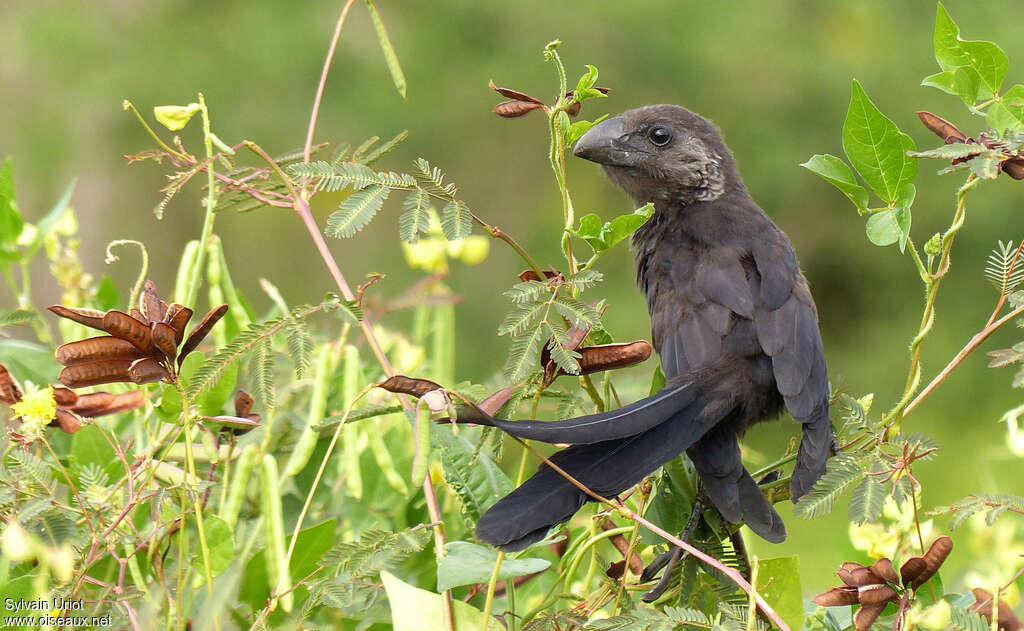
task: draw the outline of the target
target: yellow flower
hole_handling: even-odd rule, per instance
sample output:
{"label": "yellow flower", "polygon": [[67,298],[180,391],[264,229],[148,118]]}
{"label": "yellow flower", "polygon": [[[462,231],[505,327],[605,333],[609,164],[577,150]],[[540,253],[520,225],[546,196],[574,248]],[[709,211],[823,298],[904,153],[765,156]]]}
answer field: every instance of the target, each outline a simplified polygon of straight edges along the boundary
{"label": "yellow flower", "polygon": [[11,405],[13,414],[23,420],[17,431],[29,441],[33,441],[42,437],[46,427],[56,416],[56,404],[52,387],[48,386],[42,389],[38,389],[30,383],[26,383],[26,391],[21,400]]}

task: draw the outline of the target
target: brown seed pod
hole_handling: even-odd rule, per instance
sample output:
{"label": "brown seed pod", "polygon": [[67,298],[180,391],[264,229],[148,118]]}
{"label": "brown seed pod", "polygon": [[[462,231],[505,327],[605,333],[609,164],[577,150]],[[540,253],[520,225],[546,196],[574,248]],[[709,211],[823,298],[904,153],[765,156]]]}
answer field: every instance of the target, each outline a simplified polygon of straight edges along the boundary
{"label": "brown seed pod", "polygon": [[544,109],[546,105],[517,100],[511,100],[502,102],[496,105],[492,111],[499,116],[505,118],[517,118],[525,115],[535,110]]}
{"label": "brown seed pod", "polygon": [[131,364],[128,370],[128,376],[130,380],[137,384],[144,384],[168,378],[170,374],[167,369],[154,359],[150,357],[146,357],[137,360]]}
{"label": "brown seed pod", "polygon": [[[998,605],[997,623],[999,628],[1003,631],[1020,631],[1024,630],[1024,626],[1004,599],[1000,598]],[[994,599],[992,593],[980,588],[975,588],[971,590],[975,598],[975,602],[970,608],[982,616],[991,623],[992,617],[993,601]]]}
{"label": "brown seed pod", "polygon": [[133,318],[146,325],[150,325],[150,320],[142,313],[140,309],[136,308],[131,308],[129,311],[129,315]]}
{"label": "brown seed pod", "polygon": [[66,433],[72,434],[78,431],[81,427],[83,423],[82,419],[72,412],[62,409],[57,409],[55,417],[55,421],[62,431]]}
{"label": "brown seed pod", "polygon": [[[520,273],[518,276],[522,282],[531,281],[540,281],[541,279],[535,271],[531,269],[527,269]],[[554,278],[562,274],[556,270],[544,270],[545,280]]]}
{"label": "brown seed pod", "polygon": [[652,352],[651,344],[643,339],[634,342],[602,345],[582,348],[578,349],[581,355],[579,361],[581,369],[581,374],[585,374],[607,370],[611,370],[630,366],[647,360]]}
{"label": "brown seed pod", "polygon": [[128,371],[133,362],[129,360],[102,360],[65,367],[61,372],[58,378],[61,383],[70,388],[76,388],[107,383],[130,381]]}
{"label": "brown seed pod", "polygon": [[129,341],[118,337],[108,336],[98,336],[64,344],[57,348],[55,357],[59,363],[66,366],[104,360],[133,360],[143,356],[142,351]]}
{"label": "brown seed pod", "polygon": [[230,429],[237,431],[241,430],[243,433],[252,430],[258,426],[258,421],[243,417],[226,415],[220,415],[222,416],[202,417],[202,421],[207,424]]}
{"label": "brown seed pod", "polygon": [[919,556],[915,556],[908,559],[901,567],[900,572],[902,579],[903,586],[910,586],[919,578],[926,568],[926,564],[923,558]]}
{"label": "brown seed pod", "polygon": [[941,536],[933,542],[923,557],[926,565],[924,572],[917,578],[915,588],[929,579],[937,572],[948,556],[951,552],[953,545],[951,538],[947,536]]}
{"label": "brown seed pod", "polygon": [[858,599],[861,604],[866,605],[885,603],[898,598],[899,594],[893,587],[885,584],[874,584],[858,587]]}
{"label": "brown seed pod", "polygon": [[140,390],[134,390],[129,392],[115,394],[107,392],[99,392],[86,394],[79,396],[76,403],[68,408],[83,417],[90,418],[123,412],[141,407],[145,402],[144,392]]}
{"label": "brown seed pod", "polygon": [[0,363],[0,402],[11,405],[21,400],[23,395],[16,381],[4,365]]}
{"label": "brown seed pod", "polygon": [[246,417],[250,413],[254,400],[245,390],[238,390],[236,394],[234,404],[236,415],[243,417]]}
{"label": "brown seed pod", "polygon": [[968,140],[967,136],[953,124],[936,115],[926,111],[918,111],[917,114],[924,126],[944,140],[945,144],[959,143],[963,143]]}
{"label": "brown seed pod", "polygon": [[167,311],[167,305],[159,296],[155,284],[150,280],[145,280],[144,289],[140,298],[140,306],[142,315],[151,322],[163,322]]}
{"label": "brown seed pod", "polygon": [[896,573],[890,559],[884,557],[877,560],[870,568],[875,575],[883,579],[888,583],[896,584],[900,583],[899,577]]}
{"label": "brown seed pod", "polygon": [[76,404],[79,398],[79,396],[71,389],[57,386],[53,388],[54,399],[59,407],[70,407]]}
{"label": "brown seed pod", "polygon": [[93,309],[83,308],[71,308],[60,305],[51,305],[48,310],[60,317],[66,318],[89,327],[101,330],[105,330],[103,324],[104,312]]}
{"label": "brown seed pod", "polygon": [[847,587],[835,587],[826,592],[818,595],[813,600],[816,604],[827,607],[851,605],[859,603],[858,592],[857,588]]}
{"label": "brown seed pod", "polygon": [[110,335],[129,341],[145,355],[150,356],[156,354],[156,348],[153,342],[151,332],[148,325],[136,318],[117,310],[112,310],[103,315],[103,327]]}
{"label": "brown seed pod", "polygon": [[412,395],[418,398],[429,392],[436,390],[441,389],[440,385],[432,381],[424,379],[408,377],[403,375],[394,375],[377,386],[392,393]]}
{"label": "brown seed pod", "polygon": [[493,415],[497,413],[500,408],[510,399],[513,392],[521,386],[513,385],[504,388],[492,394],[479,403],[477,407],[489,415]]}
{"label": "brown seed pod", "polygon": [[160,321],[151,323],[151,335],[155,346],[171,361],[175,359],[177,348],[177,343],[175,342],[176,332],[170,325]]}
{"label": "brown seed pod", "polygon": [[507,98],[519,101],[524,101],[544,106],[543,102],[525,93],[507,88],[496,86],[493,80],[489,80],[488,87]]}
{"label": "brown seed pod", "polygon": [[167,324],[171,326],[175,333],[175,346],[180,345],[184,337],[186,327],[193,314],[193,310],[178,304],[172,304],[168,309],[166,320]]}
{"label": "brown seed pod", "polygon": [[206,336],[215,324],[221,319],[228,309],[228,305],[224,304],[212,310],[205,315],[199,324],[192,330],[180,352],[177,360],[179,368],[187,355],[194,351]]}
{"label": "brown seed pod", "polygon": [[1002,163],[1002,170],[1008,174],[1012,178],[1016,180],[1020,180],[1024,179],[1024,158],[1013,158]]}
{"label": "brown seed pod", "polygon": [[871,628],[873,624],[881,614],[887,604],[887,602],[868,605],[862,605],[854,617],[854,626],[857,631],[867,631]]}

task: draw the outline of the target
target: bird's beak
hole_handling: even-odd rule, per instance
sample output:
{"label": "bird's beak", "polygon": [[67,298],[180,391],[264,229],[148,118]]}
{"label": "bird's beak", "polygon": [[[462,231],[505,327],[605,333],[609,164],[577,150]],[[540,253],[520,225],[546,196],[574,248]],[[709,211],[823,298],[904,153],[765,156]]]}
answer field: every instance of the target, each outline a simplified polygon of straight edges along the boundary
{"label": "bird's beak", "polygon": [[599,123],[586,132],[577,142],[573,150],[574,155],[603,165],[628,167],[635,166],[637,159],[645,152],[631,145],[629,134],[625,133],[624,118],[620,115],[605,120]]}

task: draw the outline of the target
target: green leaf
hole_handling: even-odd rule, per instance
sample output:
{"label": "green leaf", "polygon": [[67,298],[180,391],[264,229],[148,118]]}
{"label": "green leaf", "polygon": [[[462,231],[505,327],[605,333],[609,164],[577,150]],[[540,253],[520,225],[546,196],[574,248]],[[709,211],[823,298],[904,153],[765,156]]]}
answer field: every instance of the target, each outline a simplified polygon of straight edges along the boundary
{"label": "green leaf", "polygon": [[1004,93],[1001,97],[990,106],[986,114],[988,124],[1000,135],[1007,131],[1024,131],[1024,85],[1017,84]]}
{"label": "green leaf", "polygon": [[[391,611],[394,631],[412,631],[439,630],[447,628],[444,618],[441,595],[414,587],[402,581],[387,571],[383,571],[380,576],[386,590]],[[456,629],[485,629],[485,631],[504,631],[504,627],[493,617],[485,621],[482,612],[461,600],[453,599],[452,606]]]}
{"label": "green leaf", "polygon": [[329,236],[349,238],[368,224],[380,209],[384,200],[388,197],[389,189],[379,185],[372,185],[353,193],[342,202],[337,210],[328,217],[325,233]]}
{"label": "green leaf", "polygon": [[649,203],[629,214],[619,216],[608,222],[602,223],[599,217],[595,214],[589,214],[581,217],[580,226],[571,232],[578,237],[586,241],[597,254],[603,253],[630,235],[648,221],[654,212],[653,204]]}
{"label": "green leaf", "polygon": [[201,106],[197,103],[192,103],[187,106],[158,106],[154,107],[154,115],[158,122],[171,131],[177,131],[185,127],[192,117],[201,110]]}
{"label": "green leaf", "polygon": [[533,302],[525,304],[519,305],[516,310],[509,313],[498,328],[498,334],[503,335],[510,334],[514,336],[518,336],[524,332],[528,326],[535,322],[544,309],[546,304],[542,302]]}
{"label": "green leaf", "polygon": [[11,261],[18,261],[22,257],[16,245],[24,225],[24,221],[17,208],[12,171],[12,161],[8,156],[0,172],[0,265],[4,266]]}
{"label": "green leaf", "polygon": [[[591,128],[605,119],[608,115],[604,115],[593,121],[581,120],[572,123],[567,131],[565,140],[567,146],[571,147]],[[607,96],[599,92],[594,91],[603,96]]]}
{"label": "green leaf", "polygon": [[441,226],[445,236],[450,241],[454,241],[467,236],[471,233],[472,225],[472,215],[465,203],[460,200],[454,200],[446,205],[443,209],[441,219]]}
{"label": "green leaf", "polygon": [[[440,559],[437,568],[437,590],[444,591],[454,587],[479,583],[487,583],[491,580],[498,554],[493,548],[464,541],[453,541],[445,544],[445,556]],[[502,561],[497,580],[504,580],[543,571],[552,565],[548,560],[533,558],[507,558]]]}
{"label": "green leaf", "polygon": [[536,369],[537,365],[538,354],[537,345],[543,338],[544,327],[538,326],[530,331],[528,335],[514,338],[511,345],[509,355],[505,365],[504,374],[510,381],[517,382],[524,378],[532,369]]}
{"label": "green leaf", "polygon": [[[209,548],[209,558],[212,574],[215,578],[229,567],[234,557],[234,541],[232,528],[221,518],[208,514],[204,519],[204,527]],[[205,584],[205,576],[203,572],[197,572],[195,586]],[[201,563],[199,550],[196,548],[194,562]]]}
{"label": "green leaf", "polygon": [[973,94],[969,90],[971,81],[954,78],[956,92],[969,104],[973,104],[978,98],[990,98],[997,95],[1008,68],[1008,60],[1002,49],[993,43],[985,41],[967,41],[960,39],[959,28],[951,18],[943,5],[939,2],[937,9],[935,28],[933,40],[936,60],[943,71],[950,71],[960,74],[965,70],[976,75],[980,82]]}
{"label": "green leaf", "polygon": [[66,188],[61,197],[47,214],[37,222],[37,228],[33,242],[26,247],[26,258],[31,257],[43,243],[45,238],[49,233],[57,222],[63,217],[69,206],[70,200],[76,185],[77,179],[73,178]]}
{"label": "green leaf", "polygon": [[811,490],[795,504],[794,511],[797,515],[810,519],[831,512],[836,499],[855,482],[863,479],[863,470],[856,454],[844,453],[828,460],[825,473],[815,484]]}
{"label": "green leaf", "polygon": [[859,83],[854,79],[849,107],[843,130],[843,147],[853,167],[879,197],[888,203],[894,203],[902,187],[913,181],[917,171],[917,161],[907,156],[907,152],[916,149],[913,141],[875,107]]}
{"label": "green leaf", "polygon": [[911,217],[908,208],[898,207],[871,214],[866,223],[866,232],[869,239],[873,244],[884,247],[898,242],[905,243],[909,231]]}
{"label": "green leaf", "polygon": [[998,177],[1001,171],[1000,166],[1003,157],[997,152],[986,152],[969,160],[965,163],[972,173],[981,178],[988,179],[994,179]]}
{"label": "green leaf", "polygon": [[757,591],[792,629],[801,629],[803,620],[802,592],[800,578],[800,558],[796,555],[758,560]]}
{"label": "green leaf", "polygon": [[8,311],[0,311],[0,329],[32,321],[38,317],[38,312],[33,309],[15,309]]}
{"label": "green leaf", "polygon": [[866,212],[869,200],[868,191],[858,184],[850,167],[838,157],[827,154],[816,154],[800,165],[817,174],[831,183],[850,199],[861,214]]}
{"label": "green leaf", "polygon": [[554,306],[559,313],[569,320],[572,325],[581,328],[588,326],[593,326],[599,322],[600,316],[598,312],[592,307],[574,298],[566,296],[560,296],[554,301]]}
{"label": "green leaf", "polygon": [[854,489],[850,502],[849,519],[856,524],[863,524],[876,521],[881,513],[888,490],[887,486],[879,482],[873,477],[864,477],[863,481]]}
{"label": "green leaf", "polygon": [[[318,568],[320,558],[330,549],[335,539],[337,523],[335,519],[331,519],[304,529],[299,532],[293,554],[289,564],[289,574],[297,580],[308,575]],[[237,600],[249,604],[255,612],[262,609],[266,604],[269,593],[269,582],[266,561],[266,548],[255,553],[245,567],[243,582]],[[287,533],[289,542],[292,535],[290,528]]]}
{"label": "green leaf", "polygon": [[437,427],[431,434],[431,442],[440,454],[446,481],[460,499],[463,513],[469,523],[475,523],[485,511],[499,499],[512,491],[513,485],[509,479],[486,453],[477,453],[474,460],[474,446],[463,436],[455,436],[447,427]]}
{"label": "green leaf", "polygon": [[22,381],[31,381],[36,384],[47,384],[56,381],[60,368],[55,360],[52,348],[37,343],[14,339],[0,339],[0,361],[15,375]]}
{"label": "green leaf", "polygon": [[113,281],[108,275],[104,274],[96,290],[96,298],[100,309],[105,311],[120,308],[122,305],[120,293]]}
{"label": "green leaf", "polygon": [[945,145],[932,149],[920,152],[916,151],[907,152],[909,156],[919,158],[925,158],[949,160],[965,157],[987,151],[987,148],[982,145],[975,143],[955,143]]}
{"label": "green leaf", "polygon": [[405,198],[402,205],[403,214],[399,217],[399,235],[402,241],[411,244],[417,243],[421,234],[428,234],[430,226],[430,199],[428,194],[421,189],[416,189]]}
{"label": "green leaf", "polygon": [[365,0],[383,53],[394,84],[403,99],[407,98],[407,86],[404,74],[384,24],[373,0]]}

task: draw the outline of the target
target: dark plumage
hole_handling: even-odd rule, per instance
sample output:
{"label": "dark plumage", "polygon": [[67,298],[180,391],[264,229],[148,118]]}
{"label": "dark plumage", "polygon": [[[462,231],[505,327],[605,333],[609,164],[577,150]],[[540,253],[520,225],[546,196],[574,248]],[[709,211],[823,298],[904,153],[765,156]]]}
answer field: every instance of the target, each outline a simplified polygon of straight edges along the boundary
{"label": "dark plumage", "polygon": [[[554,422],[475,419],[521,437],[573,444],[550,459],[597,493],[608,496],[622,492],[685,450],[700,474],[708,496],[728,522],[744,521],[764,539],[775,542],[785,539],[785,525],[742,465],[738,439],[752,424],[778,417],[784,406],[802,426],[803,435],[790,489],[794,501],[804,495],[822,474],[834,440],[828,416],[828,382],[815,305],[788,238],[752,200],[716,127],[704,118],[677,105],[655,105],[629,111],[596,125],[577,142],[574,154],[601,164],[609,178],[640,204],[653,202],[657,212],[633,237],[639,287],[647,297],[653,337],[668,382],[665,389],[653,396],[612,412]],[[552,469],[543,465],[533,477],[490,509],[477,523],[477,538],[507,550],[519,550],[544,537],[549,528],[571,517],[590,498]]]}

